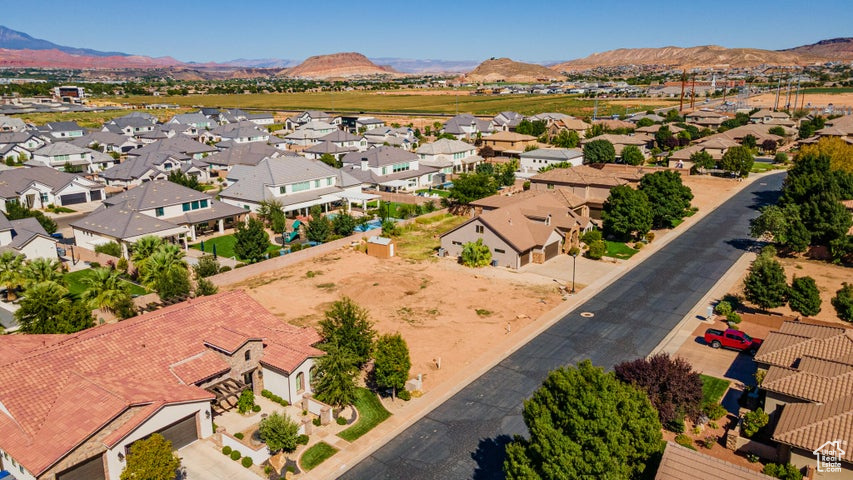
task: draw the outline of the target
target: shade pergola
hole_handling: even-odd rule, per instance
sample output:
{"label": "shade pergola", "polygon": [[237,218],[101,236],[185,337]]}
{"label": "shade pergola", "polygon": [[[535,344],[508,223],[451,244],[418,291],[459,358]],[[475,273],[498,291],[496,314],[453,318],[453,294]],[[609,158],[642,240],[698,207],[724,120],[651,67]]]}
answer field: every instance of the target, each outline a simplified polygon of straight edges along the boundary
{"label": "shade pergola", "polygon": [[228,378],[222,382],[205,389],[216,396],[212,406],[214,413],[220,414],[235,408],[241,394],[248,386],[240,381],[232,378]]}

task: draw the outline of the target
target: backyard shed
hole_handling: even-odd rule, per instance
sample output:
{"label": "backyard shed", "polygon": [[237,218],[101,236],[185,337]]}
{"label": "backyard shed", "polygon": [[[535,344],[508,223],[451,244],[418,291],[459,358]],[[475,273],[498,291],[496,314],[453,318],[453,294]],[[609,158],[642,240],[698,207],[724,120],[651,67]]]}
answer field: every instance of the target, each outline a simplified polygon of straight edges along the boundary
{"label": "backyard shed", "polygon": [[390,238],[378,236],[371,236],[367,242],[367,254],[379,258],[390,258],[394,256],[395,249],[395,245],[392,239]]}

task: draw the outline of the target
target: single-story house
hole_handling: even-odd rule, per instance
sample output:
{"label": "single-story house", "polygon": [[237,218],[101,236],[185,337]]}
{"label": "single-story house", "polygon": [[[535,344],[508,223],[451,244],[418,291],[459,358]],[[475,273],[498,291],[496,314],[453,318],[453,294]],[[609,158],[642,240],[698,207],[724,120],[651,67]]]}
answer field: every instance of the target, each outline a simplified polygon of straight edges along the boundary
{"label": "single-story house", "polygon": [[105,197],[103,185],[89,180],[79,175],[63,172],[47,167],[18,168],[0,171],[0,210],[6,213],[6,203],[13,202],[32,208],[42,209],[50,205],[71,207],[75,205],[92,202],[99,202]]}
{"label": "single-story house", "polygon": [[235,291],[193,299],[113,324],[100,325],[69,335],[5,335],[0,340],[0,468],[10,471],[14,478],[30,480],[118,480],[126,465],[128,452],[134,442],[159,432],[177,449],[212,435],[217,414],[233,405],[243,389],[253,390],[257,396],[264,388],[294,404],[310,391],[315,359],[324,354],[314,346],[322,339],[315,330],[287,325],[242,291]]}
{"label": "single-story house", "polygon": [[524,172],[536,172],[543,168],[548,166],[568,163],[572,166],[579,166],[583,164],[583,151],[579,149],[557,148],[541,148],[535,150],[524,152],[520,154],[520,170]]}
{"label": "single-story house", "polygon": [[4,215],[0,215],[0,252],[9,250],[15,253],[24,255],[27,259],[44,258],[57,260],[56,242],[44,229],[35,217],[30,217],[10,221]]}

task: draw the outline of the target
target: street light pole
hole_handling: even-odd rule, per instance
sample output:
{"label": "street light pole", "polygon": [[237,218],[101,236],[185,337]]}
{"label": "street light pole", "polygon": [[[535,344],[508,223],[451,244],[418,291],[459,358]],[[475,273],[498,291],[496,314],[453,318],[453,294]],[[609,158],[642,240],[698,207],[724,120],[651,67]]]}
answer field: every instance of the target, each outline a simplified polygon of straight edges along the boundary
{"label": "street light pole", "polygon": [[573,256],[572,254],[573,262],[572,282],[572,286],[571,293],[573,294],[576,292],[575,285],[576,260],[577,254],[576,252]]}

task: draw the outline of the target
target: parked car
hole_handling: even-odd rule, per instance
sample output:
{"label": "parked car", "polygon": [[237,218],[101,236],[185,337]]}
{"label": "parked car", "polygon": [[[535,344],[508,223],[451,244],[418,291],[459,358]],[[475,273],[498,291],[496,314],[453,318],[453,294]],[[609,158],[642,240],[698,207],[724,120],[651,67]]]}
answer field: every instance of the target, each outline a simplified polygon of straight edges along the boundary
{"label": "parked car", "polygon": [[753,338],[741,331],[733,329],[726,329],[725,331],[717,329],[710,328],[705,331],[704,338],[705,342],[713,348],[726,348],[740,351],[744,351],[754,355],[762,343],[762,339]]}

